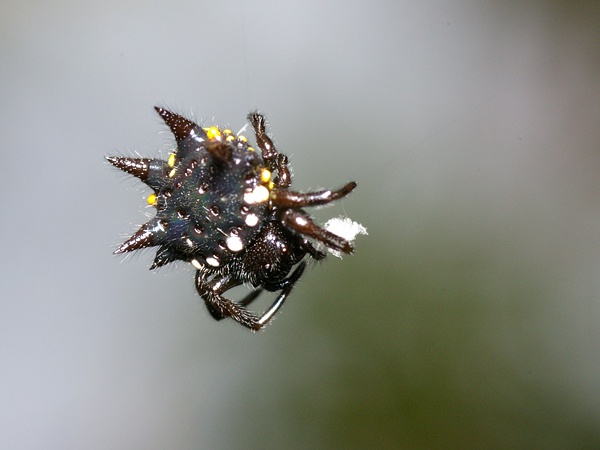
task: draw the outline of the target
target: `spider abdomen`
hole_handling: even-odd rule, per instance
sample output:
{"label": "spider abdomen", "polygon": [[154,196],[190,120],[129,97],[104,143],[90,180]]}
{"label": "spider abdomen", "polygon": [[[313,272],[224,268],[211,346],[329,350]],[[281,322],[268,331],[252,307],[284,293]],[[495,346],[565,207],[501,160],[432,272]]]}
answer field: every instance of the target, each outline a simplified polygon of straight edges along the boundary
{"label": "spider abdomen", "polygon": [[262,159],[247,142],[246,137],[234,135],[230,130],[222,130],[216,127],[203,128],[192,122],[183,124],[179,119],[174,123],[167,110],[158,110],[176,135],[177,149],[166,161],[110,157],[109,161],[116,166],[139,177],[155,191],[147,201],[157,208],[156,216],[118,249],[118,253],[128,251],[147,246],[159,246],[152,268],[159,267],[175,260],[183,260],[200,267],[219,268],[244,251],[256,235],[265,217],[272,181]]}
{"label": "spider abdomen", "polygon": [[201,265],[207,264],[216,268],[229,261],[233,255],[244,250],[248,242],[252,240],[265,214],[266,201],[249,205],[244,199],[244,194],[255,190],[260,184],[261,160],[256,154],[249,152],[247,144],[240,141],[221,144],[228,147],[233,157],[227,162],[220,161],[208,152],[204,146],[199,147],[173,166],[169,180],[157,194],[157,218],[165,221],[167,229],[162,246],[173,254],[174,259],[190,261],[194,260]]}

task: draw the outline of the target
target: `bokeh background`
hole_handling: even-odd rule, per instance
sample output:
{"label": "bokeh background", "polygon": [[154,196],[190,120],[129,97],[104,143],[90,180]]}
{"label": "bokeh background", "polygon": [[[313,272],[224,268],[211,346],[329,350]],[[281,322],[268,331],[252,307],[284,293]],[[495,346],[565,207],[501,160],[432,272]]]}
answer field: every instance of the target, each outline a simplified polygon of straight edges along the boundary
{"label": "bokeh background", "polygon": [[[1,192],[0,447],[8,449],[69,449],[390,448],[405,449],[600,448],[600,3],[580,1],[245,1],[8,1],[0,3]],[[173,142],[152,107],[155,103],[204,121],[241,129],[248,110],[259,108],[269,119],[278,148],[292,157],[296,189],[335,187],[356,179],[360,186],[350,198],[315,213],[320,222],[344,213],[367,226],[370,235],[358,237],[356,255],[319,264],[305,275],[281,313],[265,332],[254,335],[230,321],[214,322],[194,292],[192,270],[182,264],[150,273],[151,250],[122,259],[111,251],[153,212],[144,205],[148,189],[104,163],[105,154],[165,155]]]}

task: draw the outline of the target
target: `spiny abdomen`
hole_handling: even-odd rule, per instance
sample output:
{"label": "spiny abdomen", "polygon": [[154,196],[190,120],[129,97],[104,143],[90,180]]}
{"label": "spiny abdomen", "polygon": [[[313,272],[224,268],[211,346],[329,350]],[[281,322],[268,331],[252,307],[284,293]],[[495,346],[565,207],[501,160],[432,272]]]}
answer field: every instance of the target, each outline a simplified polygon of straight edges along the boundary
{"label": "spiny abdomen", "polygon": [[189,120],[161,108],[156,109],[173,132],[177,143],[177,149],[166,161],[155,159],[140,158],[108,157],[108,161],[117,167],[139,178],[153,189],[154,193],[148,197],[148,202],[157,208],[156,216],[144,225],[128,240],[117,249],[115,253],[123,253],[145,247],[158,246],[157,254],[151,268],[159,267],[177,259],[191,262],[197,267],[217,268],[245,250],[257,233],[267,213],[269,197],[273,184],[261,158],[248,144],[244,136],[235,136],[230,130],[221,130],[215,127],[203,128]]}

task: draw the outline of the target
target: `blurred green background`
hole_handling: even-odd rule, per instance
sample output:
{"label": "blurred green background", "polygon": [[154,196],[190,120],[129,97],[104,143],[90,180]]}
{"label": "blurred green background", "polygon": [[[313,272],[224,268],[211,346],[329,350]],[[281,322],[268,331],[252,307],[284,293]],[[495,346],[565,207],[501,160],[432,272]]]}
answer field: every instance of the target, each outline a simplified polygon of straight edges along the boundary
{"label": "blurred green background", "polygon": [[[0,442],[7,449],[124,449],[335,448],[458,449],[600,448],[600,4],[593,2],[532,1],[318,2],[175,1],[33,2],[0,4],[0,127],[3,176],[0,343]],[[306,273],[281,313],[265,332],[253,335],[230,321],[213,322],[193,290],[193,270],[182,264],[150,274],[151,250],[121,259],[110,252],[153,212],[145,207],[146,188],[103,163],[105,154],[165,155],[173,142],[151,107],[158,104],[203,121],[240,129],[249,110],[258,108],[267,115],[278,149],[291,156],[295,189],[335,188],[352,179],[360,184],[351,197],[314,213],[320,222],[344,213],[367,227],[370,235],[358,237],[355,254],[341,261],[333,257]]]}

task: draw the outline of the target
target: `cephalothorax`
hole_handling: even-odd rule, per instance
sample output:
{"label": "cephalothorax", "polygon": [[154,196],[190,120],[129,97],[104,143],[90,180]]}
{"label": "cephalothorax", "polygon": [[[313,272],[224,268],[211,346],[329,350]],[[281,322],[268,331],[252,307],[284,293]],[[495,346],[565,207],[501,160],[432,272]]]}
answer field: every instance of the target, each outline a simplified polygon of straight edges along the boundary
{"label": "cephalothorax", "polygon": [[[218,320],[228,317],[253,330],[259,330],[272,318],[282,305],[306,267],[305,256],[320,261],[326,254],[314,247],[311,240],[322,244],[333,252],[349,253],[353,251],[351,240],[358,230],[346,239],[317,225],[303,208],[326,204],[349,194],[356,186],[355,182],[348,183],[340,189],[302,193],[289,190],[291,178],[287,157],[277,151],[266,131],[265,118],[255,111],[247,116],[253,127],[261,155],[251,147],[245,137],[217,127],[205,128],[164,108],[156,107],[157,111],[175,136],[177,148],[166,160],[109,156],[107,160],[116,167],[137,177],[153,189],[154,193],[148,197],[148,203],[156,207],[157,214],[114,252],[123,253],[147,247],[159,246],[151,270],[176,260],[188,261],[196,268],[196,288],[212,316]],[[264,289],[273,292],[280,291],[274,302],[261,317],[245,309]],[[238,303],[223,296],[227,291],[242,284],[250,285],[254,289]]]}

